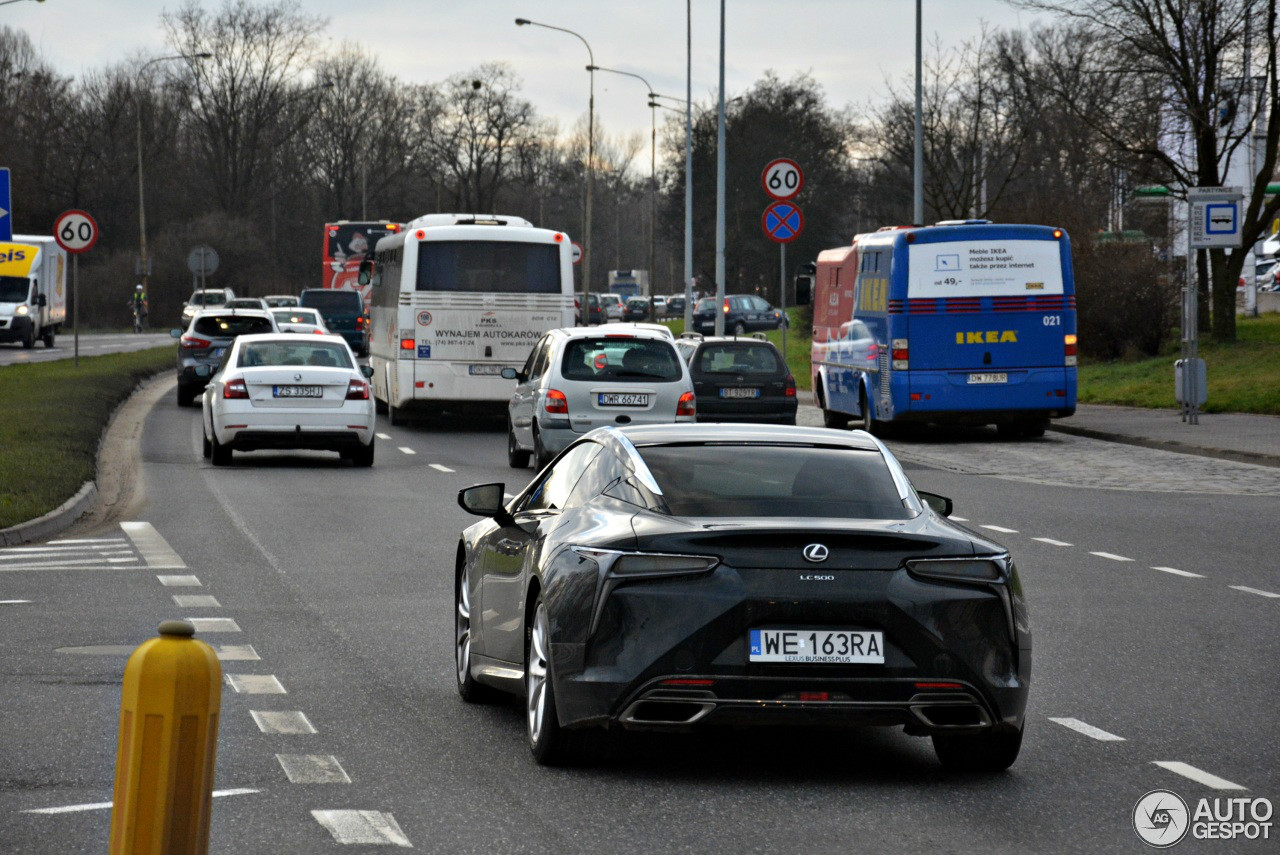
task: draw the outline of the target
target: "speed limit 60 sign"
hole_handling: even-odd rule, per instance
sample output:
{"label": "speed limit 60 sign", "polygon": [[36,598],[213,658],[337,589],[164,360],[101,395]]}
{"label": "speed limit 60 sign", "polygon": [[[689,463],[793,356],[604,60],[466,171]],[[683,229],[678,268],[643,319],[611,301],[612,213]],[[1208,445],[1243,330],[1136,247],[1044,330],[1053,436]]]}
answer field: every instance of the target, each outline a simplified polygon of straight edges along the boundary
{"label": "speed limit 60 sign", "polygon": [[85,252],[95,245],[99,236],[98,226],[93,217],[84,211],[74,209],[65,212],[58,217],[54,226],[54,237],[58,244],[69,253],[77,254]]}
{"label": "speed limit 60 sign", "polygon": [[788,200],[800,192],[804,182],[802,170],[794,161],[786,158],[778,158],[767,164],[762,175],[762,184],[766,193],[777,200]]}

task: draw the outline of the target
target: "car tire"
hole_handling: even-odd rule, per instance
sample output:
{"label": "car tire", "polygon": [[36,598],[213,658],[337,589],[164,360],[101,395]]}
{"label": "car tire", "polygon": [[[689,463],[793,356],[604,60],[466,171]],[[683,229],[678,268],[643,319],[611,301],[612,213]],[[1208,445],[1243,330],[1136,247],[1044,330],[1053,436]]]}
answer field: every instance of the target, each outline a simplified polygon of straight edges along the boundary
{"label": "car tire", "polygon": [[211,453],[210,458],[213,466],[222,467],[231,465],[233,454],[231,449],[221,444],[218,440],[215,433],[211,439]]}
{"label": "car tire", "polygon": [[471,608],[468,583],[468,571],[464,565],[455,594],[455,662],[458,694],[465,703],[488,703],[496,700],[503,694],[491,687],[478,683],[471,674]]}
{"label": "car tire", "polygon": [[742,336],[746,334],[746,327],[742,322],[738,322],[733,325],[732,335],[737,336]]}
{"label": "car tire", "polygon": [[55,330],[50,329],[43,331],[41,338],[45,348],[48,349],[52,349],[55,344]]}
{"label": "car tire", "polygon": [[932,739],[935,751],[939,760],[946,769],[952,772],[993,774],[1005,771],[1015,762],[1019,754],[1023,736],[1023,728],[999,730],[976,734],[933,734]]}
{"label": "car tire", "polygon": [[1001,422],[996,425],[997,433],[999,438],[1004,441],[1012,441],[1021,438],[1024,434],[1022,425],[1015,422]]}
{"label": "car tire", "polygon": [[508,463],[511,468],[518,469],[524,469],[528,468],[531,456],[529,451],[520,449],[517,441],[514,435],[514,429],[509,419],[508,422],[508,434],[507,445]]}
{"label": "car tire", "polygon": [[179,407],[188,407],[192,405],[196,393],[179,382],[176,392],[176,400]]}
{"label": "car tire", "polygon": [[546,607],[539,594],[534,611],[533,624],[526,627],[525,686],[525,709],[526,731],[532,756],[539,765],[557,766],[581,763],[599,750],[601,734],[592,731],[570,730],[561,727],[558,718],[550,653],[549,620]]}
{"label": "car tire", "polygon": [[22,347],[25,349],[32,349],[34,346],[36,338],[35,339],[34,326],[27,333],[25,337],[22,340]]}
{"label": "car tire", "polygon": [[540,471],[548,465],[555,456],[548,452],[542,444],[540,432],[535,422],[533,429],[534,448],[533,455],[534,468]]}
{"label": "car tire", "polygon": [[202,455],[204,459],[210,459],[212,455],[212,444],[209,438],[204,432],[203,419],[202,422]]}
{"label": "car tire", "polygon": [[854,430],[870,431],[872,420],[869,412],[869,408],[865,388],[860,385],[859,392],[859,408],[861,415],[854,419],[850,420],[849,427]]}
{"label": "car tire", "polygon": [[847,415],[826,408],[825,394],[824,396],[821,385],[819,384],[817,394],[817,402],[822,411],[824,426],[831,429],[843,430],[848,429],[849,420]]}
{"label": "car tire", "polygon": [[375,397],[375,411],[377,415],[388,415],[388,407],[386,402]]}
{"label": "car tire", "polygon": [[393,426],[404,426],[404,419],[403,410],[393,405],[388,402],[386,406],[387,412],[388,423]]}
{"label": "car tire", "polygon": [[367,468],[373,466],[375,455],[375,446],[376,438],[371,437],[370,442],[350,451],[350,459],[356,467]]}

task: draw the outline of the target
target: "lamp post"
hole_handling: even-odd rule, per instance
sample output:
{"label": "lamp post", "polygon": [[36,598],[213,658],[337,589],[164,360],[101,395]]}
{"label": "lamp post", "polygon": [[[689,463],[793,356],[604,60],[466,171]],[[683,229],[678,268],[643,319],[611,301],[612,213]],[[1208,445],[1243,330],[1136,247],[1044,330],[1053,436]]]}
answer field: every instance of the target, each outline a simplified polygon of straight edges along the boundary
{"label": "lamp post", "polygon": [[716,294],[714,335],[723,337],[725,314],[722,310],[725,299],[725,182],[726,141],[725,114],[725,0],[720,1],[718,118],[717,123],[717,179],[715,259]]}
{"label": "lamp post", "polygon": [[566,33],[579,39],[588,50],[589,58],[588,70],[590,77],[588,129],[587,183],[584,222],[585,237],[584,242],[585,261],[582,288],[581,312],[584,322],[589,320],[589,298],[592,263],[592,213],[594,181],[594,73],[593,69],[595,65],[593,51],[585,38],[575,31],[522,18],[517,18],[514,23],[518,26],[531,25]]}
{"label": "lamp post", "polygon": [[[144,186],[142,131],[142,106],[135,96],[137,163],[139,210],[140,251],[140,274],[145,294],[149,292],[149,267],[147,249]],[[155,58],[143,64],[138,71],[139,80],[147,68],[157,63],[182,59],[190,61],[212,58],[213,53],[202,52],[190,55],[181,54]]]}
{"label": "lamp post", "polygon": [[[655,273],[656,256],[655,251],[656,209],[656,105],[652,100],[656,95],[648,81],[639,74],[600,66],[590,66],[589,71],[603,71],[633,78],[642,82],[648,91],[651,114],[651,161],[650,194],[649,253],[649,264],[650,288],[651,292]],[[656,322],[656,305],[650,293],[649,298],[650,322]]]}
{"label": "lamp post", "polygon": [[923,179],[923,128],[922,105],[922,0],[916,0],[915,58],[914,145],[913,174],[913,224],[924,225]]}

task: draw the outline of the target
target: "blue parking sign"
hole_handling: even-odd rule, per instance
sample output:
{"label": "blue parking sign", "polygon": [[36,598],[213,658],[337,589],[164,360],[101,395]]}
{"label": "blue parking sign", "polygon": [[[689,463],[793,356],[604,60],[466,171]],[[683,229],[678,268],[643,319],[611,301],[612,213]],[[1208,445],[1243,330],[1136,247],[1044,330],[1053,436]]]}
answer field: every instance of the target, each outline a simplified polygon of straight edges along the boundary
{"label": "blue parking sign", "polygon": [[0,167],[0,241],[11,241],[13,233],[12,224],[12,215],[10,171],[8,168]]}
{"label": "blue parking sign", "polygon": [[427,344],[418,344],[417,349],[417,357],[423,359],[427,359],[431,358],[431,345]]}

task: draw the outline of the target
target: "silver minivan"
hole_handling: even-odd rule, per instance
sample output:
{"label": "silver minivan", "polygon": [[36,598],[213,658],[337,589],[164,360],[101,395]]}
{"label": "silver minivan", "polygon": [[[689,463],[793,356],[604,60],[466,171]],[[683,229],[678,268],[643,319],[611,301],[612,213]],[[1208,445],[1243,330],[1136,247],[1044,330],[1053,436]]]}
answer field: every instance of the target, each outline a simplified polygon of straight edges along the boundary
{"label": "silver minivan", "polygon": [[598,328],[569,328],[551,330],[538,342],[521,370],[504,369],[503,376],[518,381],[508,409],[508,461],[513,468],[526,468],[532,455],[539,470],[580,435],[600,426],[695,422],[696,411],[693,387],[689,372],[668,336],[644,329],[605,332]]}

